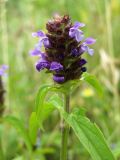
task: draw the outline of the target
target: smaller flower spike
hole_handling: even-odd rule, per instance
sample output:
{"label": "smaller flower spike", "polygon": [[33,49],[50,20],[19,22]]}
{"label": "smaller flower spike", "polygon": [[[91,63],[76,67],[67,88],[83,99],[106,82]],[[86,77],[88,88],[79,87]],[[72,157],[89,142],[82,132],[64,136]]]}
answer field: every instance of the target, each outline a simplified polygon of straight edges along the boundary
{"label": "smaller flower spike", "polygon": [[0,68],[0,76],[6,75],[5,74],[5,73],[8,68],[8,66],[6,65],[2,65]]}
{"label": "smaller flower spike", "polygon": [[[81,28],[85,26],[85,24],[80,22],[75,22],[73,25],[70,18],[68,15],[62,16],[64,17],[58,16],[54,17],[53,20],[49,20],[46,25],[47,33],[42,33],[44,32],[40,31],[33,33],[32,34],[33,37],[38,37],[38,44],[36,45],[34,50],[30,51],[30,54],[34,56],[39,56],[40,60],[37,62],[36,67],[37,71],[40,71],[44,69],[48,70],[47,74],[48,73],[52,73],[53,75],[53,80],[57,83],[61,84],[66,82],[70,80],[78,79],[81,77],[82,73],[86,71],[86,67],[84,67],[87,62],[86,60],[82,58],[82,56],[86,51],[89,55],[93,55],[94,51],[93,49],[89,48],[89,44],[90,45],[94,44],[96,40],[91,37],[84,39],[84,34]],[[44,46],[44,51],[42,51],[42,50]]]}

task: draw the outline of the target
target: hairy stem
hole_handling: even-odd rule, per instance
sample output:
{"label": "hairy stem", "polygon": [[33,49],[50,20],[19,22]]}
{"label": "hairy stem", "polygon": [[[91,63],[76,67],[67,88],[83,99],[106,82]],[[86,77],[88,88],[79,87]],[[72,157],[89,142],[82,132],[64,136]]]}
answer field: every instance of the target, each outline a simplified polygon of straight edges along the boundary
{"label": "hairy stem", "polygon": [[[62,136],[61,147],[61,151],[60,160],[67,160],[67,155],[68,157],[67,150],[68,138],[69,132],[69,128],[68,123],[67,125],[63,119],[62,122]],[[69,95],[65,95],[65,99],[64,110],[69,113],[69,108],[70,96]]]}

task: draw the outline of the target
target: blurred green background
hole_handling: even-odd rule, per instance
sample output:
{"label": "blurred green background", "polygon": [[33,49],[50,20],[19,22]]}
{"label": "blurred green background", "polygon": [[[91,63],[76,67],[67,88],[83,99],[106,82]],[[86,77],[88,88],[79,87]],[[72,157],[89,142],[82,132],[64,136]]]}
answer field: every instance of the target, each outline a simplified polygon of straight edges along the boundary
{"label": "blurred green background", "polygon": [[[94,44],[95,53],[93,57],[86,55],[88,72],[96,75],[105,90],[105,94],[103,98],[98,97],[92,88],[86,84],[81,85],[72,96],[71,103],[71,109],[75,106],[82,106],[86,108],[88,117],[100,127],[103,132],[117,159],[120,160],[120,85],[120,75],[119,71],[120,65],[120,0],[0,0],[0,64],[4,63],[9,65],[9,76],[3,78],[5,90],[6,90],[5,99],[5,109],[4,114],[10,114],[20,118],[27,126],[30,113],[34,110],[35,98],[37,92],[40,86],[46,83],[51,84],[52,82],[51,78],[47,76],[44,72],[38,73],[35,69],[34,65],[36,58],[29,57],[28,51],[34,47],[36,40],[32,38],[31,33],[40,29],[45,31],[45,25],[48,20],[52,18],[53,15],[57,13],[61,15],[68,14],[70,15],[73,21],[78,21],[83,22],[87,25],[84,29],[85,35],[94,37],[97,41],[95,45]],[[40,133],[38,142],[40,143],[41,152],[35,154],[34,160],[55,160],[59,159],[60,139],[60,125],[59,127],[60,118],[57,112],[54,112],[45,123],[45,131]],[[6,124],[0,124],[0,129],[1,151],[4,154],[5,160],[29,160],[25,146],[23,141],[14,128],[5,123]],[[69,148],[69,160],[91,160],[90,156],[78,141],[71,129],[70,133]]]}

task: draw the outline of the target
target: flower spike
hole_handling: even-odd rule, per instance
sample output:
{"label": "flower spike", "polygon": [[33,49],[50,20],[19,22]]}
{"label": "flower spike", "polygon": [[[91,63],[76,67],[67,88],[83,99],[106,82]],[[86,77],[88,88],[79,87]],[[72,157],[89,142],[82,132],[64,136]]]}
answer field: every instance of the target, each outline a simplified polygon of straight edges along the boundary
{"label": "flower spike", "polygon": [[[31,56],[39,56],[39,60],[36,65],[37,72],[42,70],[45,69],[50,72],[46,72],[48,73],[52,73],[53,75],[53,80],[57,83],[61,84],[66,82],[70,80],[79,79],[81,76],[84,71],[85,73],[87,69],[86,69],[85,65],[87,62],[86,60],[82,58],[82,56],[86,51],[89,55],[93,55],[94,51],[94,50],[88,47],[93,44],[94,44],[96,40],[91,37],[84,39],[84,33],[82,29],[85,25],[84,23],[78,22],[76,21],[73,25],[70,18],[68,15],[66,15],[62,17],[57,15],[53,20],[49,20],[46,25],[47,33],[40,31],[32,33],[33,38],[34,37],[38,37],[38,42],[34,50],[30,51]],[[44,51],[41,50],[44,48]]]}

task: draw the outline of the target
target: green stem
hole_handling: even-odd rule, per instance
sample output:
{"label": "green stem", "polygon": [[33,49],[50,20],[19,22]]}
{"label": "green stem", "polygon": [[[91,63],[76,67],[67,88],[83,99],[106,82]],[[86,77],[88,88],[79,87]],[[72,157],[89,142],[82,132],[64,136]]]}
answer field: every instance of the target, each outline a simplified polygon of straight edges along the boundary
{"label": "green stem", "polygon": [[[62,122],[62,136],[61,147],[61,151],[60,160],[67,160],[67,155],[68,157],[67,150],[68,138],[69,132],[69,128],[68,123],[67,125],[63,119]],[[65,95],[65,101],[64,110],[69,113],[69,108],[70,96],[69,95]]]}

